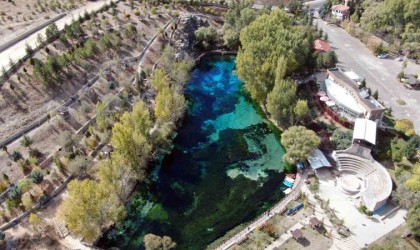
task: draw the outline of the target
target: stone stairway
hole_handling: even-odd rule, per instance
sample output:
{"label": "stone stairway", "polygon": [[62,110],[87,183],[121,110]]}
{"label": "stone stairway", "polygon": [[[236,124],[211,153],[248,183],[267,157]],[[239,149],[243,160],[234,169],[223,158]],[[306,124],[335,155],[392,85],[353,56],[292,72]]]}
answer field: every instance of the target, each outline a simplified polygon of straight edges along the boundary
{"label": "stone stairway", "polygon": [[60,235],[61,238],[65,238],[68,234],[69,236],[69,232],[65,225],[62,221],[58,219],[54,219],[54,222],[56,229]]}

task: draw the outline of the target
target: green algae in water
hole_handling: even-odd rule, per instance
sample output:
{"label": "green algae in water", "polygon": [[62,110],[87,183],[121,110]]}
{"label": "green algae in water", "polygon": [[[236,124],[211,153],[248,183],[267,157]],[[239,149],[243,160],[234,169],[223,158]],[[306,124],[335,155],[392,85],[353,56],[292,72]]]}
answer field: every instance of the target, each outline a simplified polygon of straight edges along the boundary
{"label": "green algae in water", "polygon": [[249,100],[241,90],[242,84],[233,73],[235,65],[234,57],[212,57],[202,62],[193,73],[193,78],[186,86],[186,93],[189,103],[185,119],[175,139],[172,152],[162,160],[157,180],[151,182],[147,192],[140,192],[128,206],[128,217],[98,243],[100,247],[116,246],[122,249],[141,249],[144,235],[148,233],[171,236],[178,244],[178,249],[204,249],[209,244],[236,226],[253,219],[282,198],[282,182],[284,178],[284,165],[282,158],[284,151],[279,141],[279,132],[262,115],[260,111]]}

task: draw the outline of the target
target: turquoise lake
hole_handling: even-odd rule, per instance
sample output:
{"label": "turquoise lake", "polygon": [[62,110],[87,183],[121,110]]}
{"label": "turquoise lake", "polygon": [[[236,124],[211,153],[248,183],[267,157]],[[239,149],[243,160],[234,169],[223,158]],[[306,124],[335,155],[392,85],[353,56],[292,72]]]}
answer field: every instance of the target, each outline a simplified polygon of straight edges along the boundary
{"label": "turquoise lake", "polygon": [[171,153],[162,159],[155,177],[148,181],[138,192],[133,201],[128,205],[128,218],[99,241],[99,247],[118,247],[122,249],[143,249],[143,236],[148,233],[170,236],[178,243],[177,249],[204,249],[212,242],[236,226],[253,219],[283,198],[284,163],[282,161],[284,150],[279,141],[279,133],[275,133],[270,125],[248,100],[242,90],[242,83],[234,73],[235,65],[235,57],[210,57],[203,60],[192,73],[192,80],[186,84],[185,93],[189,103],[185,118],[174,141],[174,146]]}

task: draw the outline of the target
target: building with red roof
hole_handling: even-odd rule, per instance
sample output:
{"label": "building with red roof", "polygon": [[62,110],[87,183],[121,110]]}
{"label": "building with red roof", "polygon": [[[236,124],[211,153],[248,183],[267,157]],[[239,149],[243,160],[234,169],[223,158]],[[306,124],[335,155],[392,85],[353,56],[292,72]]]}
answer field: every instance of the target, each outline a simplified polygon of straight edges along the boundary
{"label": "building with red roof", "polygon": [[316,39],[314,42],[314,50],[318,52],[329,52],[331,49],[329,43],[327,41],[319,39]]}

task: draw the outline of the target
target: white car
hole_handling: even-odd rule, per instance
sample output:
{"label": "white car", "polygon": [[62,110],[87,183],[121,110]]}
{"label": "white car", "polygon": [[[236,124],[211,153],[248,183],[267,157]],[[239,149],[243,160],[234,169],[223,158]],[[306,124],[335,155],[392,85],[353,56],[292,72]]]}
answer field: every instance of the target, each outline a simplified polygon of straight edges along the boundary
{"label": "white car", "polygon": [[387,54],[379,54],[377,57],[380,59],[386,59],[390,56]]}

